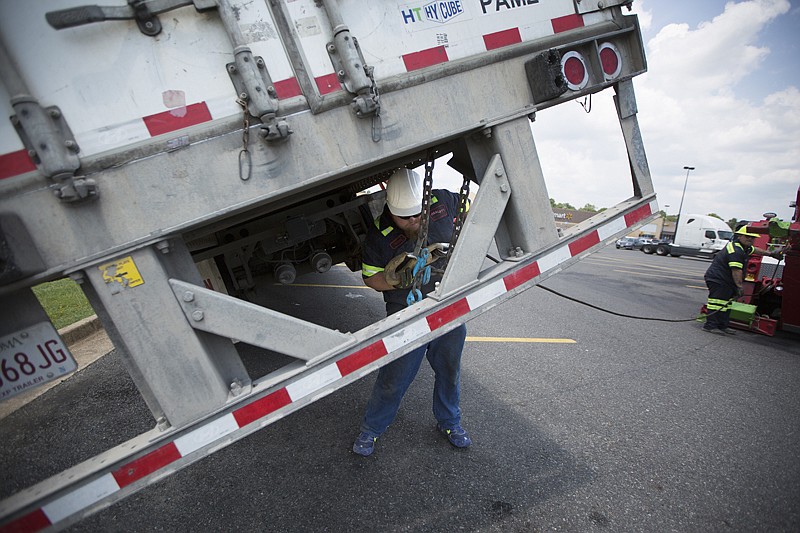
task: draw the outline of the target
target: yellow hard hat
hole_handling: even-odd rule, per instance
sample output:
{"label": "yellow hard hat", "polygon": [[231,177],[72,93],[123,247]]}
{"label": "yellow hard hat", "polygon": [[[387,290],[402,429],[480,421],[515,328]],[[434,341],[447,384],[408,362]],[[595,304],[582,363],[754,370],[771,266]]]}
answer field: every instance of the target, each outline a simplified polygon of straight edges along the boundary
{"label": "yellow hard hat", "polygon": [[759,234],[751,233],[747,232],[747,226],[742,226],[734,233],[737,235],[742,235],[752,237],[757,237],[761,236]]}

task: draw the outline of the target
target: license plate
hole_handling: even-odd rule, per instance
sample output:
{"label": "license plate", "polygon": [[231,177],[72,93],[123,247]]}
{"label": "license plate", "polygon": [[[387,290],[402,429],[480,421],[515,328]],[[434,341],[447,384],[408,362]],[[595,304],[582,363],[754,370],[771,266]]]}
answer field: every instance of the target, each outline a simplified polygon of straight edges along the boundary
{"label": "license plate", "polygon": [[77,369],[77,364],[66,346],[62,341],[51,323],[43,322],[0,338],[0,400],[6,399],[66,375]]}

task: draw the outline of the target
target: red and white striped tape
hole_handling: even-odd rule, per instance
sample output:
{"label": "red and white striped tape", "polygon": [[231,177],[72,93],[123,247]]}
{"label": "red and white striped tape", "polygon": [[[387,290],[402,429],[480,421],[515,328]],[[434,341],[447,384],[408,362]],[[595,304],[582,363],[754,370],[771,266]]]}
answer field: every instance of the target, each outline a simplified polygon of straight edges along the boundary
{"label": "red and white striped tape", "polygon": [[164,444],[155,450],[62,496],[34,511],[0,528],[0,532],[32,532],[50,526],[91,506],[136,481],[157,472],[182,458],[207,446],[223,443],[225,438],[240,429],[260,421],[282,408],[309,396],[326,394],[325,387],[355,372],[368,373],[367,366],[503,295],[538,276],[585,252],[593,246],[623,231],[658,211],[657,203],[653,201],[625,215],[606,223],[583,237],[559,247],[530,264],[486,285],[453,303],[422,318],[415,319],[399,330],[333,363],[325,365],[295,382],[238,408]]}
{"label": "red and white striped tape", "polygon": [[[163,112],[81,134],[78,143],[84,156],[98,153],[148,139],[156,136],[175,132],[185,128],[220,118],[231,116],[241,111],[238,106],[230,97],[219,101],[213,100],[200,102],[168,110]],[[0,155],[0,179],[16,176],[35,170],[36,166],[25,149]],[[446,48],[442,45],[432,48],[403,55],[402,60],[408,72],[449,61]],[[519,27],[483,35],[485,49],[488,51],[522,42]],[[296,78],[293,77],[273,83],[279,99],[287,99],[303,94]],[[343,90],[335,72],[314,78],[320,95],[324,95]],[[558,33],[583,26],[584,22],[580,15],[573,14],[551,20],[552,32]]]}

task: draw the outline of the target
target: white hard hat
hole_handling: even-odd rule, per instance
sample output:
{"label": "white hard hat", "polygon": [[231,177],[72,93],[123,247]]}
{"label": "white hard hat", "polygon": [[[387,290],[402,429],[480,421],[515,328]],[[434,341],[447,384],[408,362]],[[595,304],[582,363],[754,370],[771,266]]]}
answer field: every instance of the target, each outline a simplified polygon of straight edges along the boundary
{"label": "white hard hat", "polygon": [[389,178],[386,190],[386,201],[390,212],[397,216],[410,216],[417,215],[422,209],[423,190],[422,181],[418,173],[405,168],[401,168],[394,171]]}

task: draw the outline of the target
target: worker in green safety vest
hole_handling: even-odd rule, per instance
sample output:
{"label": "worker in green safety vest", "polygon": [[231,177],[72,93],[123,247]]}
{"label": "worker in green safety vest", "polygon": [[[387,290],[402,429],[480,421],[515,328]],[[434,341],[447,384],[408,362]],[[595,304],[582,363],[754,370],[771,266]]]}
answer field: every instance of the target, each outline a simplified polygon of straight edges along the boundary
{"label": "worker in green safety vest", "polygon": [[728,327],[730,318],[730,308],[733,301],[742,297],[744,293],[743,289],[744,271],[751,254],[766,255],[777,258],[781,257],[781,251],[770,252],[753,246],[754,239],[760,235],[747,232],[747,226],[742,226],[734,234],[734,240],[728,243],[725,248],[716,253],[711,265],[706,272],[704,278],[709,291],[706,323],[703,327],[704,331],[712,333],[734,335],[734,331]]}

